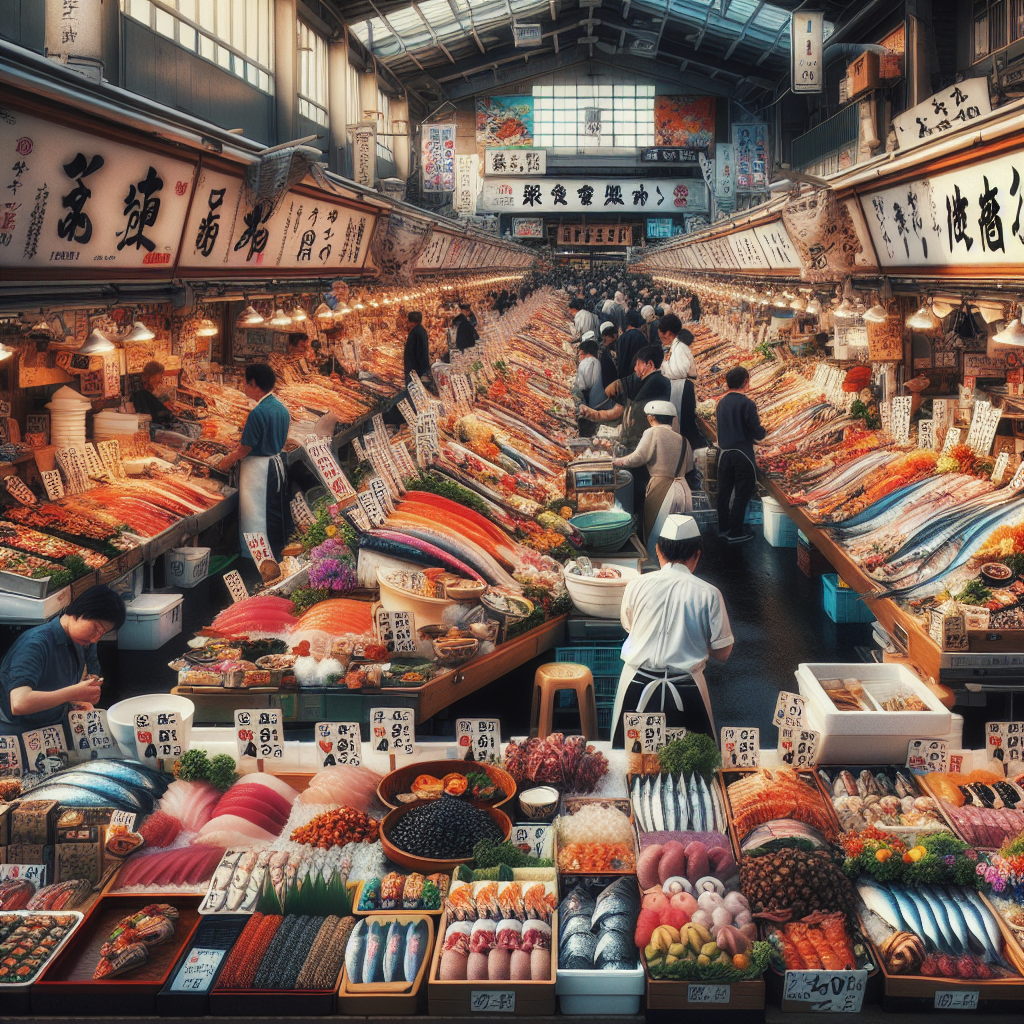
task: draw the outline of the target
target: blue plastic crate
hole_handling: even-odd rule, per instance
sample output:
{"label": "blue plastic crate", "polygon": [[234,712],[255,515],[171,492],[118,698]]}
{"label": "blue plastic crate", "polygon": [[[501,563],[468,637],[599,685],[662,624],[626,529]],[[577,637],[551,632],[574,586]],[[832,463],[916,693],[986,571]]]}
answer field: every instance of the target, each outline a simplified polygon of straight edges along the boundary
{"label": "blue plastic crate", "polygon": [[594,676],[617,675],[621,672],[623,664],[620,657],[621,645],[597,645],[595,646],[573,646],[556,648],[556,661],[564,663],[575,663],[589,668]]}
{"label": "blue plastic crate", "polygon": [[[620,675],[593,675],[595,701],[599,707],[603,703],[612,704],[614,700]],[[561,690],[556,692],[558,697],[557,708],[572,708],[577,706],[577,698],[574,690]]]}
{"label": "blue plastic crate", "polygon": [[745,523],[751,525],[761,525],[763,522],[763,507],[761,501],[757,499],[752,499],[748,504],[745,516]]}
{"label": "blue plastic crate", "polygon": [[838,586],[838,574],[827,574],[822,576],[823,604],[825,612],[834,623],[870,623],[874,621],[875,616],[866,603],[858,599],[858,594],[851,589]]}

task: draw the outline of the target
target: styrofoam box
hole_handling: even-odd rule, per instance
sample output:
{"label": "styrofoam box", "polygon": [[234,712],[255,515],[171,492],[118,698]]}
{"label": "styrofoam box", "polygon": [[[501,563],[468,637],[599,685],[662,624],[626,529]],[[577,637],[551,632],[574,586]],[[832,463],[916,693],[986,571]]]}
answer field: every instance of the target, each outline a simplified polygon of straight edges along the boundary
{"label": "styrofoam box", "polygon": [[795,523],[783,510],[780,504],[769,496],[764,496],[762,500],[763,514],[763,531],[765,539],[771,546],[779,548],[787,547],[794,549],[797,545],[797,528]]}
{"label": "styrofoam box", "polygon": [[211,549],[207,547],[180,547],[172,549],[165,554],[165,564],[168,586],[191,588],[208,577]]}
{"label": "styrofoam box", "polygon": [[[853,663],[817,664],[801,663],[795,673],[800,693],[818,708],[828,734],[883,734],[914,738],[939,738],[950,732],[950,713],[912,671],[900,664]],[[870,711],[839,711],[820,684],[820,680],[856,678],[863,684],[865,693],[879,710]],[[920,697],[930,710],[922,712],[887,712],[877,705],[898,689],[909,691]]]}
{"label": "styrofoam box", "polygon": [[639,1012],[640,1002],[645,990],[644,972],[642,966],[631,971],[565,970],[559,968],[556,977],[556,992],[558,996],[560,1009],[563,1014],[580,1016],[631,1015]]}
{"label": "styrofoam box", "polygon": [[[829,733],[816,704],[808,702],[804,719],[807,728],[821,733],[817,755],[817,763],[825,765],[890,764],[906,764],[909,740],[922,737],[918,733],[911,731],[895,734]],[[942,735],[930,735],[926,738],[946,740],[951,754],[962,749],[963,717],[958,714],[950,714],[950,731]],[[893,712],[893,717],[902,717],[905,712]]]}
{"label": "styrofoam box", "polygon": [[126,621],[118,632],[118,648],[122,650],[155,650],[182,631],[182,607],[184,599],[181,594],[143,594],[126,606]]}

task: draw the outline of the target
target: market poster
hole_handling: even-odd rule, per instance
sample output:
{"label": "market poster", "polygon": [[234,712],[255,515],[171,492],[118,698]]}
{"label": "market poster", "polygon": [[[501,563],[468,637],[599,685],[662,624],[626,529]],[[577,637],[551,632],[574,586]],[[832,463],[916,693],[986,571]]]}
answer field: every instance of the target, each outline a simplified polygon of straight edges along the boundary
{"label": "market poster", "polygon": [[534,146],[534,106],[532,95],[477,97],[476,141],[479,146],[497,148],[529,148]]}
{"label": "market poster", "polygon": [[767,161],[768,129],[766,123],[741,123],[733,125],[732,132],[733,144],[735,148],[736,186],[737,193],[767,190],[768,184]]}
{"label": "market poster", "polygon": [[715,97],[693,96],[656,96],[654,108],[655,132],[655,146],[703,148],[713,149],[715,136],[715,121],[716,101]]}
{"label": "market poster", "polygon": [[539,239],[544,237],[544,222],[543,218],[537,217],[530,217],[518,218],[513,218],[513,237]]}
{"label": "market poster", "polygon": [[456,124],[423,124],[421,129],[422,147],[423,186],[425,192],[438,192],[453,191],[455,187],[455,150]]}

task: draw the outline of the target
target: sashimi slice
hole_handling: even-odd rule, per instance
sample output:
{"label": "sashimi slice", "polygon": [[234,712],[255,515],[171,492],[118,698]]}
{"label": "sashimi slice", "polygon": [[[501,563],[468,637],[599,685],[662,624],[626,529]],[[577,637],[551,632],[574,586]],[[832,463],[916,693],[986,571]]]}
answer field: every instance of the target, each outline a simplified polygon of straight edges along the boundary
{"label": "sashimi slice", "polygon": [[268,836],[264,839],[260,839],[246,833],[230,829],[213,830],[205,835],[199,835],[194,839],[194,843],[204,847],[209,846],[215,846],[227,848],[251,848],[259,844],[264,845],[274,840],[275,836]]}
{"label": "sashimi slice", "polygon": [[257,620],[261,617],[279,618],[283,615],[291,616],[294,610],[294,606],[290,599],[266,596],[250,598],[237,602],[221,613],[213,621],[212,626],[216,629],[220,629],[227,625],[237,625],[247,619]]}
{"label": "sashimi slice", "polygon": [[176,884],[186,884],[193,885],[209,880],[220,862],[227,848],[213,846],[206,849],[206,857],[199,856],[177,876],[181,880]]}
{"label": "sashimi slice", "polygon": [[276,835],[240,816],[232,814],[224,814],[210,820],[199,831],[197,841],[206,842],[205,837],[211,834],[222,831],[233,831],[246,835],[255,840],[273,840]]}
{"label": "sashimi slice", "polygon": [[254,791],[249,797],[241,793],[228,799],[219,801],[214,810],[213,819],[223,814],[236,814],[254,821],[269,830],[275,829],[279,831],[287,821],[288,816],[280,813],[266,801],[260,800],[261,794]]}
{"label": "sashimi slice", "polygon": [[373,625],[370,602],[341,598],[336,598],[317,603],[304,613],[295,626],[296,631],[320,630],[337,635],[348,633],[359,635],[372,633]]}
{"label": "sashimi slice", "polygon": [[255,785],[267,787],[288,802],[289,806],[293,805],[299,795],[298,791],[277,777],[269,773],[261,772],[254,772],[242,776],[235,784],[233,788]]}
{"label": "sashimi slice", "polygon": [[182,830],[182,824],[178,819],[158,809],[148,818],[139,830],[148,848],[160,848],[168,846],[174,841]]}
{"label": "sashimi slice", "polygon": [[189,860],[196,855],[194,849],[186,847],[172,850],[163,850],[150,854],[135,854],[120,870],[115,888],[122,888],[160,883],[166,874],[173,871],[174,865],[178,862]]}
{"label": "sashimi slice", "polygon": [[311,779],[309,787],[299,798],[300,802],[307,804],[324,804],[342,803],[356,808],[366,813],[376,804],[376,789],[382,777],[377,773],[363,766],[341,765],[323,770]]}
{"label": "sashimi slice", "polygon": [[444,497],[430,492],[408,491],[405,499],[412,501],[434,506],[475,523],[480,530],[489,534],[496,543],[511,543],[510,538],[502,532],[500,528],[476,511]]}
{"label": "sashimi slice", "polygon": [[224,807],[220,813],[215,815],[203,828],[208,831],[218,830],[218,821],[224,818],[232,819],[237,818],[247,821],[267,833],[275,836],[279,835],[286,822],[276,818],[270,818],[259,810],[248,806],[241,805],[237,803]]}
{"label": "sashimi slice", "polygon": [[269,786],[264,786],[261,790],[253,791],[246,787],[234,785],[223,795],[214,812],[220,814],[220,807],[235,799],[255,800],[264,806],[264,813],[282,818],[286,822],[290,814],[294,800],[285,797]]}
{"label": "sashimi slice", "polygon": [[183,826],[189,832],[199,831],[211,818],[215,807],[220,797],[220,790],[208,783],[192,783],[197,787],[201,786],[205,788],[195,792],[186,805],[181,818]]}

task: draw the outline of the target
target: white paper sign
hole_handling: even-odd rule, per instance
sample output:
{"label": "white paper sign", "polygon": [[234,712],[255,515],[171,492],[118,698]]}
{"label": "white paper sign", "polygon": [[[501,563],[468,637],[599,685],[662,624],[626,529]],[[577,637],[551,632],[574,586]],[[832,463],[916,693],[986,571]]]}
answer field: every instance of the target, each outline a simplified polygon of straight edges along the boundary
{"label": "white paper sign", "polygon": [[115,742],[109,730],[106,710],[94,709],[88,710],[71,710],[68,715],[69,726],[72,736],[73,749],[78,759],[87,760],[96,756],[98,752],[114,749]]}
{"label": "white paper sign", "polygon": [[551,825],[545,824],[524,824],[513,826],[510,838],[512,843],[522,851],[532,856],[539,858],[551,856],[550,850],[553,844],[553,830]]}
{"label": "white paper sign", "polygon": [[55,469],[54,470],[42,471],[41,475],[48,497],[52,502],[64,497],[65,493],[61,476],[59,470]]}
{"label": "white paper sign", "polygon": [[393,460],[397,466],[402,480],[406,481],[416,476],[417,474],[416,466],[404,441],[401,441],[391,445],[391,452]]}
{"label": "white paper sign", "polygon": [[383,526],[388,516],[387,508],[379,499],[377,494],[370,490],[358,492],[357,497],[358,504],[365,515],[369,524],[375,527]]}
{"label": "white paper sign", "polygon": [[262,533],[252,533],[246,532],[243,536],[248,549],[256,566],[260,567],[267,560],[275,561],[274,556],[267,537]]}
{"label": "white paper sign", "polygon": [[917,438],[918,448],[924,450],[934,450],[935,445],[934,422],[930,419],[918,421],[918,436]]}
{"label": "white paper sign", "polygon": [[939,772],[944,773],[949,771],[949,758],[947,741],[939,739],[915,739],[909,741],[906,767],[916,772]]}
{"label": "white paper sign", "polygon": [[488,761],[499,757],[501,737],[499,719],[458,719],[456,726],[456,738],[460,757],[464,759],[469,758],[476,761]]}
{"label": "white paper sign", "polygon": [[962,1010],[974,1010],[978,1009],[979,990],[937,990],[934,994],[933,1006],[937,1009]]}
{"label": "white paper sign", "polygon": [[112,826],[119,826],[123,827],[128,831],[133,831],[137,816],[134,812],[119,810],[115,810],[111,816],[109,824]]}
{"label": "white paper sign", "polygon": [[721,749],[724,768],[760,768],[760,755],[759,728],[724,727],[721,731]]}
{"label": "white paper sign", "polygon": [[265,760],[270,759],[282,760],[284,756],[284,746],[282,712],[280,708],[267,709],[235,709],[234,720],[236,736],[236,746],[239,757],[247,756]]}
{"label": "white paper sign", "polygon": [[1004,762],[1024,760],[1024,722],[1013,721],[1011,722],[990,722],[986,724],[987,750],[990,758],[994,758]]}
{"label": "white paper sign", "polygon": [[9,777],[20,777],[23,773],[20,741],[18,736],[0,736],[0,778]]}
{"label": "white paper sign", "polygon": [[798,694],[782,691],[777,700],[774,716],[774,724],[778,727],[802,727],[806,703],[804,698]]}
{"label": "white paper sign", "polygon": [[1017,469],[1014,475],[1011,479],[1009,486],[1014,489],[1019,489],[1024,488],[1024,460],[1023,458],[1021,464]]}
{"label": "white paper sign", "polygon": [[2,479],[7,490],[14,499],[23,505],[29,506],[36,505],[38,501],[35,495],[23,480],[13,474]]}
{"label": "white paper sign", "polygon": [[136,749],[139,759],[153,767],[157,767],[159,761],[169,761],[179,758],[184,751],[182,739],[183,732],[181,714],[176,711],[141,713],[135,716],[135,733]]}
{"label": "white paper sign", "polygon": [[822,48],[823,44],[823,13],[800,11],[794,13],[791,19],[791,88],[794,93],[821,93],[823,86]]}
{"label": "white paper sign", "polygon": [[46,775],[58,771],[67,766],[68,758],[64,731],[60,725],[52,725],[23,733],[21,737],[26,756],[24,770]]}
{"label": "white paper sign", "polygon": [[807,1004],[806,1009],[812,1012],[861,1012],[867,976],[867,970],[835,971],[809,971],[785,971],[785,981],[784,1000]]}
{"label": "white paper sign", "polygon": [[626,750],[633,753],[654,754],[665,745],[666,714],[662,713],[626,712],[622,715]]}
{"label": "white paper sign", "polygon": [[301,492],[296,494],[290,503],[291,516],[294,524],[301,529],[309,526],[316,522],[316,518],[306,501],[304,496]]}
{"label": "white paper sign", "polygon": [[407,399],[402,399],[397,404],[399,411],[410,427],[414,426],[416,421],[416,413]]}
{"label": "white paper sign", "polygon": [[223,579],[229,591],[233,603],[246,599],[249,595],[239,571],[233,570],[224,574]]}
{"label": "white paper sign", "polygon": [[39,889],[46,884],[47,866],[42,864],[33,864],[29,865],[19,864],[0,864],[0,881],[5,881],[11,879],[23,879],[29,881]]}
{"label": "white paper sign", "polygon": [[1009,462],[1009,453],[1003,450],[997,457],[994,465],[991,479],[994,485],[998,485],[1001,483]]}
{"label": "white paper sign", "polygon": [[684,738],[687,734],[687,729],[684,727],[667,727],[665,731],[665,743],[667,745],[678,739]]}
{"label": "white paper sign", "polygon": [[949,454],[953,448],[960,444],[961,432],[960,428],[950,427],[947,431],[942,450],[942,454]]}
{"label": "white paper sign", "polygon": [[497,990],[493,991],[479,990],[471,990],[471,1012],[500,1012],[515,1013],[516,992],[512,990]]}
{"label": "white paper sign", "polygon": [[361,740],[359,723],[351,722],[317,722],[314,733],[317,744],[317,755],[323,768],[344,764],[356,766],[361,765]]}
{"label": "white paper sign", "polygon": [[413,708],[372,708],[370,714],[373,748],[377,753],[414,755],[414,726],[415,714]]}
{"label": "white paper sign", "polygon": [[909,440],[911,416],[912,396],[895,396],[892,401],[891,416],[891,430],[893,438],[898,444],[904,444]]}
{"label": "white paper sign", "polygon": [[988,77],[983,76],[976,78],[968,78],[947,89],[941,90],[915,106],[894,117],[892,123],[901,152],[913,148],[939,136],[946,134],[978,119],[991,112]]}
{"label": "white paper sign", "polygon": [[817,764],[817,753],[820,740],[820,733],[814,730],[782,726],[779,730],[778,752],[782,761],[795,769],[801,769],[811,767]]}
{"label": "white paper sign", "polygon": [[698,1004],[726,1004],[730,1001],[731,987],[726,984],[707,984],[689,983],[687,989],[687,1002]]}
{"label": "white paper sign", "polygon": [[208,990],[227,951],[222,949],[193,948],[173,979],[170,988],[171,992],[195,992]]}
{"label": "white paper sign", "polygon": [[339,502],[344,503],[353,497],[355,492],[348,480],[344,475],[333,454],[330,439],[311,437],[305,440],[303,448],[309,460],[320,479]]}

